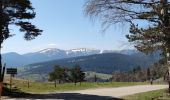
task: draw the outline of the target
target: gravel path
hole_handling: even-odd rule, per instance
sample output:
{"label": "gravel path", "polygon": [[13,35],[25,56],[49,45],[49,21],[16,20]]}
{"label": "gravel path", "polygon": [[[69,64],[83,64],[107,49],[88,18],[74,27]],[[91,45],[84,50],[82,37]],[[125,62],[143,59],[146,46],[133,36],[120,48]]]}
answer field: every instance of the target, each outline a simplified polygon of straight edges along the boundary
{"label": "gravel path", "polygon": [[105,96],[116,97],[120,97],[134,94],[144,92],[156,90],[168,88],[168,85],[140,85],[136,86],[131,86],[125,87],[109,88],[105,88],[95,89],[91,89],[76,91],[70,93],[73,93],[88,94],[92,95]]}
{"label": "gravel path", "polygon": [[150,91],[162,89],[168,88],[168,85],[139,85],[137,86],[120,87],[114,88],[106,88],[90,89],[74,91],[71,91],[59,93],[42,94],[32,94],[25,97],[24,98],[20,97],[21,98],[5,99],[6,100],[123,100],[118,98],[120,98],[124,96],[130,95],[134,94],[139,93]]}

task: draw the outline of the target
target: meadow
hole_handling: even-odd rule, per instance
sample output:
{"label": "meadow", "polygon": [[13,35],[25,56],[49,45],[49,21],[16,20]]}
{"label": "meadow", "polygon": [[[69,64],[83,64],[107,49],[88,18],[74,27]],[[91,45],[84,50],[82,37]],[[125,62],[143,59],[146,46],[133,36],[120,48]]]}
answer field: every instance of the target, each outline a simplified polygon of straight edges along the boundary
{"label": "meadow", "polygon": [[55,88],[55,86],[53,82],[33,82],[25,80],[18,79],[14,79],[12,85],[13,83],[13,87],[17,88],[20,91],[28,93],[47,93],[58,92],[67,91],[80,90],[93,88],[97,88],[114,87],[121,87],[125,86],[142,85],[147,84],[149,83],[141,82],[95,82],[97,83],[93,82],[87,82],[77,83],[76,85],[73,83],[67,83],[61,84],[57,84]]}
{"label": "meadow", "polygon": [[123,99],[128,100],[169,100],[170,99],[170,95],[167,93],[167,89],[162,89],[163,90],[148,91],[150,92],[139,93],[132,95],[128,95],[130,96],[123,97]]}

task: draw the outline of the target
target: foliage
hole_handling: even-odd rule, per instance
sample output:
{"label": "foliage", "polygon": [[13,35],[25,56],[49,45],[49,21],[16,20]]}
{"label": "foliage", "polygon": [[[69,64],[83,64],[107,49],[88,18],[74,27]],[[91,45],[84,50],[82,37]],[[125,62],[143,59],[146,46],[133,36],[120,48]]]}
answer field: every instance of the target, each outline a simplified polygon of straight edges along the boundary
{"label": "foliage", "polygon": [[85,75],[86,74],[82,71],[80,66],[79,65],[75,65],[71,70],[70,78],[72,82],[74,82],[76,86],[77,81],[78,82],[80,82],[80,84],[83,80],[84,82]]}
{"label": "foliage", "polygon": [[118,71],[113,73],[112,81],[113,79],[113,81],[117,81],[120,82],[118,81],[129,82],[143,82],[147,80],[146,71],[145,69],[141,69],[141,67],[135,67],[137,68],[133,68],[132,71],[126,72],[120,72]]}
{"label": "foliage", "polygon": [[[128,55],[113,53],[107,53],[103,54],[100,54],[88,56],[72,58],[69,58],[60,60],[56,60],[45,62],[33,64],[23,67],[24,70],[19,72],[21,77],[24,76],[31,74],[40,74],[38,75],[47,74],[53,71],[53,66],[57,65],[66,66],[69,68],[70,68],[76,64],[79,64],[84,72],[89,71],[94,71],[98,73],[112,74],[112,72],[117,71],[129,71],[135,67],[139,65],[145,68],[151,64],[152,64],[158,60],[154,59],[159,57],[156,56],[156,57],[152,55],[147,55],[147,56],[141,53],[139,53],[132,55]],[[80,62],[79,61],[83,59],[85,60]]]}
{"label": "foliage", "polygon": [[[15,34],[10,33],[10,28],[9,30],[10,25],[20,26],[20,31],[25,33],[24,38],[27,40],[31,40],[35,38],[36,37],[41,34],[42,30],[39,29],[28,20],[35,18],[36,12],[35,14],[34,8],[33,8],[31,3],[30,0],[0,0],[0,50],[2,47],[2,43],[8,38],[14,35]],[[2,66],[1,62],[0,63],[0,81],[3,81],[2,77],[3,77],[2,73],[3,74],[1,70],[2,70]],[[1,53],[0,55],[0,61],[1,61]]]}
{"label": "foliage", "polygon": [[[110,26],[110,25],[122,22],[127,22],[130,26],[129,30],[130,34],[126,35],[126,36],[129,41],[130,42],[134,44],[134,47],[143,52],[147,54],[152,53],[155,51],[160,51],[161,55],[167,65],[169,58],[167,54],[168,53],[170,53],[170,31],[169,33],[170,27],[170,19],[169,21],[170,15],[170,1],[168,0],[87,0],[86,7],[85,12],[86,10],[86,14],[92,17],[99,17],[103,22],[103,24]],[[170,92],[170,80],[168,77],[169,81],[169,94]]]}
{"label": "foliage", "polygon": [[167,71],[167,67],[166,67],[162,65],[157,62],[146,69],[139,66],[138,67],[134,67],[131,71],[126,72],[120,71],[113,72],[111,80],[112,79],[114,81],[129,82],[139,82],[146,81],[150,81],[150,79],[157,80],[157,79],[165,77],[165,75]]}
{"label": "foliage", "polygon": [[129,42],[130,42],[134,43],[135,47],[139,50],[143,52],[148,53],[158,50],[162,50],[162,55],[164,55],[167,51],[170,52],[170,38],[169,27],[170,29],[169,22],[169,16],[170,18],[169,9],[170,11],[169,6],[170,2],[167,0],[87,0],[85,11],[87,16],[88,15],[91,17],[99,17],[103,22],[103,24],[110,26],[110,25],[119,23],[124,22],[130,24],[130,28],[129,30],[130,34],[126,36],[129,40]]}
{"label": "foliage", "polygon": [[58,65],[57,64],[54,68],[54,70],[50,73],[49,74],[49,81],[54,81],[55,83],[55,88],[56,86],[56,81],[58,80],[60,85],[61,81],[64,83],[65,82],[74,82],[76,84],[78,82],[82,83],[80,82],[84,81],[85,75],[86,74],[82,71],[80,66],[79,65],[75,65],[75,67],[71,68],[61,67]]}
{"label": "foliage", "polygon": [[60,67],[61,66],[57,65],[54,67],[54,71],[50,73],[49,74],[49,80],[51,81],[55,81],[56,83],[57,79],[60,85],[61,81],[63,81],[63,83],[66,79],[67,75],[65,69]]}
{"label": "foliage", "polygon": [[11,34],[9,29],[9,25],[15,25],[20,27],[20,31],[23,32],[25,32],[25,36],[23,37],[27,40],[30,40],[35,38],[36,36],[40,35],[42,31],[37,28],[33,25],[26,19],[32,19],[34,18],[36,14],[32,5],[30,1],[31,0],[1,0],[0,3],[0,12],[1,16],[0,25],[1,29],[0,34],[1,32],[0,41],[1,39],[0,43],[1,43],[6,39],[13,35],[14,34]]}

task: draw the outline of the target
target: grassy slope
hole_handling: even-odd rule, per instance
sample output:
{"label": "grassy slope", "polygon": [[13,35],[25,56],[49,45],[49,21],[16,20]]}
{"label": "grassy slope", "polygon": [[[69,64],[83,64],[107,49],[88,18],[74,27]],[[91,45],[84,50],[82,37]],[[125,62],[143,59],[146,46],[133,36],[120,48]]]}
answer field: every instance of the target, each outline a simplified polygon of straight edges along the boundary
{"label": "grassy slope", "polygon": [[31,82],[29,84],[30,84],[30,88],[28,88],[28,84],[28,82],[23,80],[15,80],[13,83],[18,89],[24,92],[35,93],[43,93],[52,92],[63,91],[78,90],[91,88],[95,88],[110,87],[116,87],[127,86],[138,85],[142,84],[146,84],[148,83],[134,82],[112,82],[96,83],[92,83],[84,82],[80,85],[81,84],[77,84],[76,87],[73,83],[57,84],[56,88],[54,87],[54,83],[47,83]]}
{"label": "grassy slope", "polygon": [[168,96],[165,89],[161,89],[163,90],[157,90],[148,92],[140,93],[128,96],[124,97],[125,100],[170,100],[170,96]]}

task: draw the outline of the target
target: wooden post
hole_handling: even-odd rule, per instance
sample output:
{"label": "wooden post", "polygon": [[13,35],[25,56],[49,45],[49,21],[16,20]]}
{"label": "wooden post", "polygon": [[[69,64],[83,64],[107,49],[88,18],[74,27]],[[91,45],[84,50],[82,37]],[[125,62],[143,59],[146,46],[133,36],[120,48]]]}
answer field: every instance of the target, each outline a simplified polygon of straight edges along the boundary
{"label": "wooden post", "polygon": [[55,81],[54,85],[55,83],[55,89],[56,87],[56,79]]}
{"label": "wooden post", "polygon": [[27,86],[29,89],[30,85],[29,80],[28,79]]}
{"label": "wooden post", "polygon": [[12,74],[10,74],[10,92],[12,92]]}
{"label": "wooden post", "polygon": [[2,74],[2,81],[3,83],[5,73],[6,65],[6,64],[5,62],[3,67]]}
{"label": "wooden post", "polygon": [[3,84],[4,83],[0,82],[0,100],[1,100],[2,93],[3,89]]}

